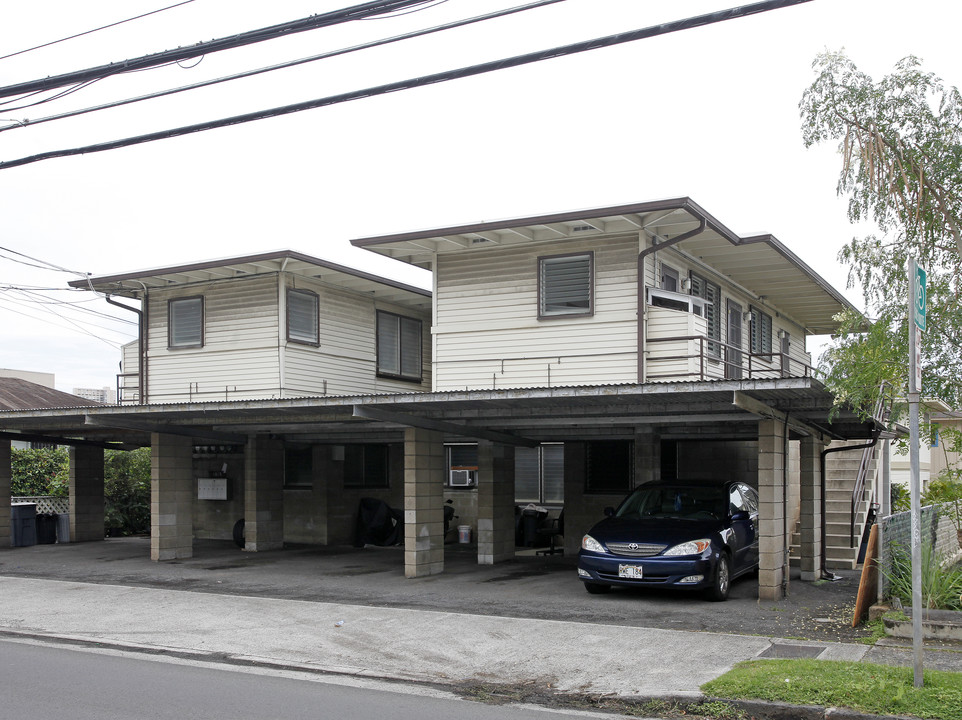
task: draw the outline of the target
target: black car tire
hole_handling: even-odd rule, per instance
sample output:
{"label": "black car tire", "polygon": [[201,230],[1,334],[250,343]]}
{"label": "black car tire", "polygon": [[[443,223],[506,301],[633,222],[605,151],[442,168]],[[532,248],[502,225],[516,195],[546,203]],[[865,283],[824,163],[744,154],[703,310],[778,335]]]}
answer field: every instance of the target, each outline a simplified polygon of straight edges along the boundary
{"label": "black car tire", "polygon": [[591,582],[584,582],[585,589],[590,594],[605,594],[611,591],[611,585]]}
{"label": "black car tire", "polygon": [[719,557],[716,566],[715,576],[711,587],[707,592],[708,598],[713,601],[719,602],[727,599],[729,592],[731,581],[730,561],[727,554],[723,553]]}
{"label": "black car tire", "polygon": [[234,525],[232,533],[234,542],[239,548],[244,549],[246,544],[245,533],[245,519],[241,518]]}

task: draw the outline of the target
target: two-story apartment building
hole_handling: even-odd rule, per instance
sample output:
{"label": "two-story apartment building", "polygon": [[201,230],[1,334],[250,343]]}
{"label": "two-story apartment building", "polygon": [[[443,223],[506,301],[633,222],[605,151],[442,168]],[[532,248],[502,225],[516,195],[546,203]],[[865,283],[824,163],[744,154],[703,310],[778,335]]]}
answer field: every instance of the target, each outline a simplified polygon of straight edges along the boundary
{"label": "two-story apartment building", "polygon": [[[246,520],[246,550],[279,549],[284,541],[348,543],[359,498],[372,495],[404,509],[405,572],[411,576],[441,572],[444,564],[442,510],[445,494],[460,493],[475,525],[479,563],[499,562],[514,555],[517,498],[549,501],[565,508],[565,550],[574,553],[585,529],[634,485],[663,477],[740,478],[760,490],[761,597],[778,598],[786,591],[788,538],[796,516],[801,520],[803,578],[816,579],[823,568],[821,451],[831,441],[873,437],[880,427],[843,408],[829,420],[834,399],[814,377],[804,338],[831,332],[846,300],[772,236],[740,238],[686,197],[678,199],[358,239],[353,244],[433,271],[433,294],[294,253],[269,254],[89,280],[95,290],[138,301],[142,332],[125,356],[122,398],[136,403],[79,411],[0,413],[0,427],[92,442],[150,444],[153,450],[152,558],[160,560],[190,555],[194,537],[228,537],[238,517]],[[95,515],[96,449],[77,445],[77,502]]]}

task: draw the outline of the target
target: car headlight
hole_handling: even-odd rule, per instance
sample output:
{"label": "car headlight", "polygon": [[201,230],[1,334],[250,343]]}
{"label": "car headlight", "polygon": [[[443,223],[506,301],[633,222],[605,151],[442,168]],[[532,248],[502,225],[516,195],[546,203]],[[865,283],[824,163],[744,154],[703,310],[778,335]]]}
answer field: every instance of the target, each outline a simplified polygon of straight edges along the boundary
{"label": "car headlight", "polygon": [[603,553],[607,552],[603,545],[589,535],[585,534],[581,544],[581,548],[590,552]]}
{"label": "car headlight", "polygon": [[670,548],[663,553],[664,556],[676,556],[697,555],[702,553],[711,546],[710,540],[706,539],[699,539],[678,544]]}

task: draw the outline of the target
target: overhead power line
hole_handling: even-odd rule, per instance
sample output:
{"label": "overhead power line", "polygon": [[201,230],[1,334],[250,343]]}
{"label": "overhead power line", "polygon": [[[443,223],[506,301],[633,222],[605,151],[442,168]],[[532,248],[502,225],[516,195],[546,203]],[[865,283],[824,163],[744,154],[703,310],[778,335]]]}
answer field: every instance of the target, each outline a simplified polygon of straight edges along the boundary
{"label": "overhead power line", "polygon": [[182,2],[119,21],[102,26],[29,48],[1,56],[0,60],[2,60],[30,52],[100,31],[146,17],[194,2],[194,0],[183,0]]}
{"label": "overhead power line", "polygon": [[197,89],[308,63],[427,35],[558,3],[567,0],[541,0],[535,2],[428,28],[315,55],[179,87],[81,109],[35,119],[11,120],[13,124],[0,127],[0,132],[68,118]]}
{"label": "overhead power line", "polygon": [[46,152],[0,163],[0,170],[7,169],[53,158],[105,151],[225,127],[409,89],[426,86],[588,51],[695,28],[808,2],[812,0],[768,0],[758,3],[723,10],[627,32],[475,65],[321,98],[172,129],[75,148]]}
{"label": "overhead power line", "polygon": [[432,0],[377,0],[329,12],[188,46],[87,69],[11,85],[0,88],[0,97],[8,97],[44,91],[103,78],[118,74],[151,68],[221,51],[320,28],[371,17],[426,4]]}

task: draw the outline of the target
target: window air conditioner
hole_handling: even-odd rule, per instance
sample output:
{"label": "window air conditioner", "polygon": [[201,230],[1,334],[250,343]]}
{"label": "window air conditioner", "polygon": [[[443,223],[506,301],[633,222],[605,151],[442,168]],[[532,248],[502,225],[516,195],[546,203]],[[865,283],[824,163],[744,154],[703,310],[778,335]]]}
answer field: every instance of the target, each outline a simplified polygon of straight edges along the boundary
{"label": "window air conditioner", "polygon": [[450,470],[450,487],[469,487],[474,485],[474,471],[466,470]]}

